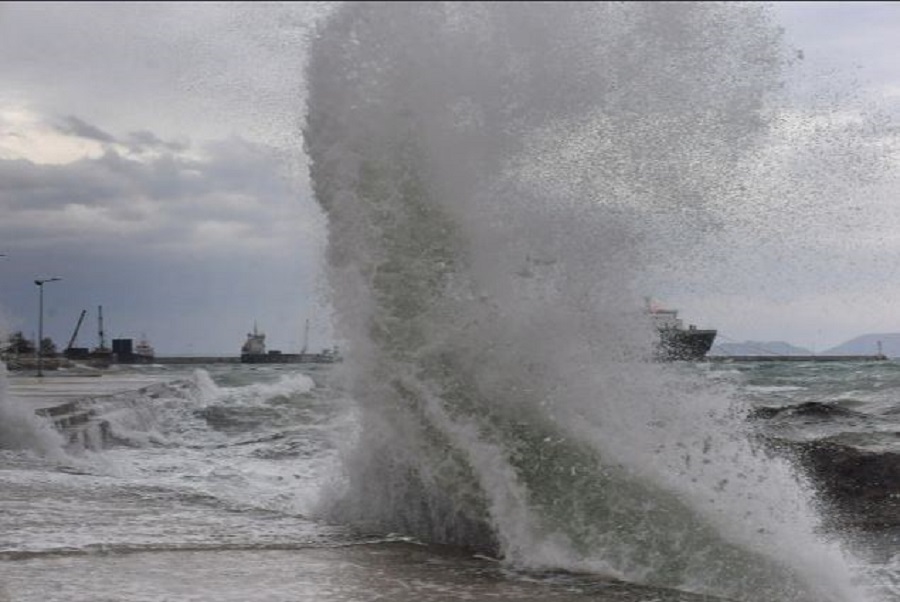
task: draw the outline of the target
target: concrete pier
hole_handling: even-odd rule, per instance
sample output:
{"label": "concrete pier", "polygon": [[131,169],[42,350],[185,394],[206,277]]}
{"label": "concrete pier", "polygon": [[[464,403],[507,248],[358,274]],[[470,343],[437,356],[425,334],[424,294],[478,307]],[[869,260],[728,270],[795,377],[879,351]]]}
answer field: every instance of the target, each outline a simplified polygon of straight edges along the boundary
{"label": "concrete pier", "polygon": [[860,362],[885,361],[889,359],[883,355],[878,354],[874,355],[757,355],[741,356],[737,355],[731,356],[707,356],[707,360],[715,362]]}
{"label": "concrete pier", "polygon": [[205,357],[195,356],[157,356],[149,363],[164,365],[186,365],[209,364],[234,364],[241,363],[240,357],[234,356],[209,356]]}
{"label": "concrete pier", "polygon": [[71,438],[78,436],[79,432],[96,420],[91,407],[96,399],[139,390],[154,384],[171,381],[173,375],[132,373],[112,374],[86,371],[79,373],[52,373],[39,377],[12,372],[7,374],[8,392],[14,403],[23,404],[39,415],[50,419],[59,431]]}

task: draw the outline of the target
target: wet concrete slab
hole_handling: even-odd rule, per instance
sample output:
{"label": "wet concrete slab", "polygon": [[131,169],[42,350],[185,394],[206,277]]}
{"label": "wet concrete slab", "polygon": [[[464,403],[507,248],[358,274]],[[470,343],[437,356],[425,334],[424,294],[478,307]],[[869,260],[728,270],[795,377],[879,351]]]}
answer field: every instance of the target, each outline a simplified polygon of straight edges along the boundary
{"label": "wet concrete slab", "polygon": [[7,377],[9,395],[20,402],[29,404],[35,411],[44,410],[73,403],[83,399],[108,396],[130,391],[136,391],[151,385],[172,380],[172,376],[163,374],[115,373],[64,373],[46,374],[41,377],[31,374],[20,374],[10,373]]}
{"label": "wet concrete slab", "polygon": [[[98,399],[135,392],[154,385],[172,381],[174,376],[170,373],[115,372],[81,371],[60,371],[46,372],[41,376],[31,373],[15,371],[6,374],[7,398],[16,405],[29,409],[39,416],[51,421],[54,427],[71,443],[78,443],[86,447],[88,439],[101,446],[106,432],[106,421],[96,417],[93,405]],[[89,436],[88,432],[96,432],[96,436]]]}

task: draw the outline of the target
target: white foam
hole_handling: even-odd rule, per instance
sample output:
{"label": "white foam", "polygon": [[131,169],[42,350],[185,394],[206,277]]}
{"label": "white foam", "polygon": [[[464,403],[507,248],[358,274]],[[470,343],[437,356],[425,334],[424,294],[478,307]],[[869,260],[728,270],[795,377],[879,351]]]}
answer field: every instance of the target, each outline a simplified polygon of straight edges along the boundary
{"label": "white foam", "polygon": [[0,449],[26,450],[50,457],[61,458],[65,456],[63,449],[64,438],[55,430],[50,420],[38,416],[32,407],[11,395],[9,391],[6,365],[0,362]]}

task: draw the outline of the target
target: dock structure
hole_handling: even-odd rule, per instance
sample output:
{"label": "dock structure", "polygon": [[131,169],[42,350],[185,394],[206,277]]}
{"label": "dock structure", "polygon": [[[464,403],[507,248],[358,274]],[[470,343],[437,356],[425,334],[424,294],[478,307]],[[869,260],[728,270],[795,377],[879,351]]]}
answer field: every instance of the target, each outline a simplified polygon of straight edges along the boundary
{"label": "dock structure", "polygon": [[165,365],[218,364],[236,364],[240,363],[255,364],[330,364],[341,360],[333,353],[308,353],[292,354],[270,351],[263,354],[243,354],[239,356],[213,356],[209,357],[185,356],[155,357],[152,363]]}
{"label": "dock structure", "polygon": [[47,419],[69,444],[78,442],[84,447],[94,447],[101,444],[108,431],[108,425],[102,417],[96,415],[93,406],[99,400],[146,389],[169,381],[171,376],[163,374],[131,374],[103,375],[98,371],[86,371],[77,373],[49,374],[42,377],[12,373],[7,377],[8,392],[15,403],[31,410],[37,415]]}
{"label": "dock structure", "polygon": [[707,360],[715,362],[861,362],[884,361],[888,360],[887,356],[880,354],[872,355],[711,355],[706,357]]}
{"label": "dock structure", "polygon": [[151,363],[163,365],[184,365],[207,364],[236,364],[241,362],[240,357],[234,356],[155,356]]}

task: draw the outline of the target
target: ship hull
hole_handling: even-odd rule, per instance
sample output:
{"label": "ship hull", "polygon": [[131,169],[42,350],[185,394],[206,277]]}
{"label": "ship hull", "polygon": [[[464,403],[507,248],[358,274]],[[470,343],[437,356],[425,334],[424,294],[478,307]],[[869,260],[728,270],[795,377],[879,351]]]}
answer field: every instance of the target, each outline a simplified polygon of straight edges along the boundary
{"label": "ship hull", "polygon": [[711,348],[717,334],[717,330],[683,329],[668,328],[660,330],[660,341],[656,351],[657,359],[665,361],[695,361],[704,359]]}
{"label": "ship hull", "polygon": [[261,354],[254,354],[242,353],[240,359],[240,363],[261,364],[289,364],[312,363],[322,364],[323,363],[334,363],[335,359],[332,355],[324,354],[312,354],[308,353],[298,354],[271,353]]}

